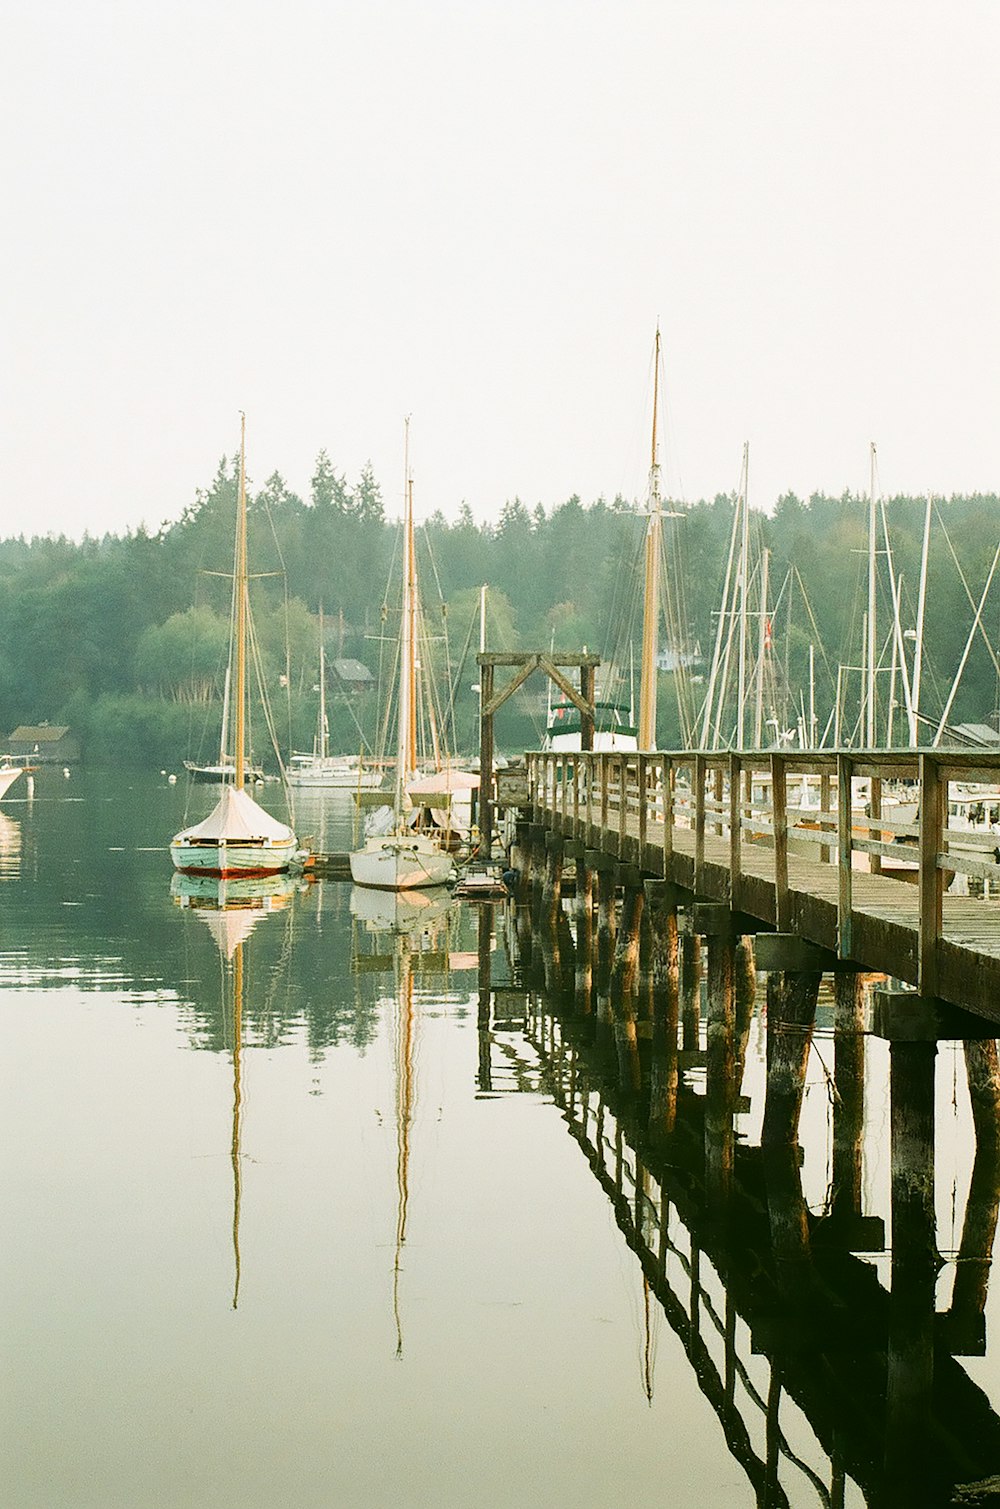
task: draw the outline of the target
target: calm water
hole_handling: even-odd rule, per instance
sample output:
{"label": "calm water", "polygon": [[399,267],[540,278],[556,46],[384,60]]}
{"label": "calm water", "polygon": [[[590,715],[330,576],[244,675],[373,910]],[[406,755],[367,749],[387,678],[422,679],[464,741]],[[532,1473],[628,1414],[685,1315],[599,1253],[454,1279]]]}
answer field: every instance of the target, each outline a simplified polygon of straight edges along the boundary
{"label": "calm water", "polygon": [[[769,1412],[776,1371],[727,1303],[721,1256],[700,1252],[683,1226],[681,1193],[655,1232],[668,1184],[637,1170],[602,1089],[571,1040],[522,989],[506,906],[483,913],[440,903],[415,918],[381,917],[345,883],[285,886],[256,905],[219,913],[197,895],[172,895],[168,836],[212,805],[212,793],[135,777],[41,772],[32,802],[18,783],[0,815],[0,965],[3,1373],[0,1502],[9,1509],[97,1506],[467,1506],[751,1505],[766,1500],[747,1463],[776,1459],[772,1504],[866,1503],[865,1493],[831,1455],[828,1424],[790,1396]],[[947,1307],[973,1160],[962,1049],[938,1052],[938,1308]],[[829,1040],[820,1036],[811,1064],[803,1123],[802,1190],[815,1212],[829,1181]],[[870,1046],[865,1209],[888,1214],[886,1053]],[[346,847],[350,822],[345,798],[311,796],[298,821],[332,848]],[[1000,1369],[989,1354],[957,1361],[986,1419],[1000,1401]],[[661,1255],[661,1274],[647,1283],[628,1211]],[[758,1009],[749,1033],[747,1087],[760,1082],[764,1036]],[[480,1032],[480,957],[489,959],[493,1030]],[[760,1104],[752,1099],[736,1123],[745,1142],[755,1140]],[[888,1285],[888,1255],[850,1261]],[[695,1293],[704,1339],[694,1345],[690,1301]]]}

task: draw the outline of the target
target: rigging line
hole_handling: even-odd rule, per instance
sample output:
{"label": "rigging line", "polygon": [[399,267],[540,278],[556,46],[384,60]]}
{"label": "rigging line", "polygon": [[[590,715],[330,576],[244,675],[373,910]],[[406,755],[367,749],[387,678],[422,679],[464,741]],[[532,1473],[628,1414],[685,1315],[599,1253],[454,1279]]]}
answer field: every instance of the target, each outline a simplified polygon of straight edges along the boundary
{"label": "rigging line", "polygon": [[[962,585],[965,591],[969,604],[975,610],[976,604],[968,583],[937,505],[935,503],[935,511]],[[1000,663],[988,640],[985,629],[980,629],[995,671],[1000,677]]]}
{"label": "rigging line", "polygon": [[981,628],[982,614],[986,599],[1000,556],[1000,545],[998,545],[990,569],[961,660],[958,671],[956,675],[936,733],[932,742],[933,748],[938,745],[947,722],[968,658],[977,628]]}

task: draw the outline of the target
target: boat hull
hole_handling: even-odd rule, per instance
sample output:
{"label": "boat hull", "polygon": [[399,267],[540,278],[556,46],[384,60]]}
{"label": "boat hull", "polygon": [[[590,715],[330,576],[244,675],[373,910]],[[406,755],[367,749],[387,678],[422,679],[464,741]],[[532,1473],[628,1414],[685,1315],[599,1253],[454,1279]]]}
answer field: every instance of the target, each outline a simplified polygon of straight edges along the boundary
{"label": "boat hull", "polygon": [[292,766],[287,773],[288,784],[298,789],[320,789],[361,790],[378,790],[382,783],[382,772],[377,770],[367,771],[349,767],[296,767]]}
{"label": "boat hull", "polygon": [[192,844],[176,840],[171,843],[170,849],[173,865],[181,874],[210,876],[223,879],[258,877],[282,873],[288,869],[297,851],[297,841],[293,838],[288,841],[269,843],[202,843]]}
{"label": "boat hull", "polygon": [[23,773],[23,767],[0,767],[0,799],[4,796],[17,777]]}
{"label": "boat hull", "polygon": [[374,889],[392,891],[427,888],[446,884],[452,877],[454,868],[451,857],[430,841],[417,835],[372,839],[364,848],[350,855],[351,876],[355,884]]}

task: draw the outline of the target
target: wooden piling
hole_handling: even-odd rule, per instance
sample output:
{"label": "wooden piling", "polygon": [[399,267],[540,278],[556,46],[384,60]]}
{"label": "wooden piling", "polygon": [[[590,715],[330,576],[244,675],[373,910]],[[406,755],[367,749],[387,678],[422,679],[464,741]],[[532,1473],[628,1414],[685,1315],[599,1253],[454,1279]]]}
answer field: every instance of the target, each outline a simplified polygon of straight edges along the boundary
{"label": "wooden piling", "polygon": [[700,1007],[702,968],[701,939],[698,935],[687,933],[682,938],[682,968],[681,977],[682,999],[682,1022],[683,1028],[682,1047],[685,1052],[696,1052],[700,1046]]}
{"label": "wooden piling", "polygon": [[920,1483],[930,1424],[930,1398],[933,1381],[935,1288],[939,1262],[935,1237],[934,1175],[934,1085],[936,1044],[932,1041],[895,1041],[890,1042],[890,1124],[892,1253],[886,1407],[885,1462],[888,1477],[901,1491]]}
{"label": "wooden piling", "polygon": [[834,977],[835,1011],[834,1042],[834,1081],[836,1093],[833,1106],[832,1189],[831,1215],[835,1220],[860,1218],[862,1214],[862,1159],[864,1120],[864,1081],[865,1059],[864,1020],[864,977],[856,973],[836,973]]}
{"label": "wooden piling", "polygon": [[680,989],[678,917],[674,890],[661,882],[646,882],[648,916],[650,920],[653,1029],[651,1061],[649,1122],[650,1135],[655,1140],[670,1136],[676,1128],[678,1086],[679,1082],[678,1043]]}
{"label": "wooden piling", "polygon": [[816,972],[785,972],[779,981],[768,976],[768,1014],[767,1033],[768,1055],[767,1081],[761,1142],[782,1145],[796,1143],[799,1119],[821,975]]}
{"label": "wooden piling", "polygon": [[579,1015],[588,1016],[592,1014],[593,955],[593,872],[582,854],[576,859],[576,892],[574,900],[576,938],[575,1005]]}
{"label": "wooden piling", "polygon": [[641,1073],[636,1024],[636,1003],[635,998],[638,964],[640,930],[644,907],[644,893],[641,885],[633,882],[625,885],[610,986],[610,994],[618,1056],[620,1081],[623,1089],[638,1092],[641,1088]]}
{"label": "wooden piling", "polygon": [[708,937],[706,1065],[705,1152],[706,1190],[710,1198],[726,1200],[731,1192],[734,1154],[733,1112],[738,1088],[735,1084],[735,941],[732,935],[723,933]]}

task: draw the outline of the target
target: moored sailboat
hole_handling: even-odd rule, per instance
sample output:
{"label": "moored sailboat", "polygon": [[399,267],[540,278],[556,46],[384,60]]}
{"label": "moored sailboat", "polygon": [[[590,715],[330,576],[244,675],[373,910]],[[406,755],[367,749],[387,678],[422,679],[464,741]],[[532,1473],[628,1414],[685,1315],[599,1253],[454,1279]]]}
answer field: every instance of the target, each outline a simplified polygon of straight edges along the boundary
{"label": "moored sailboat", "polygon": [[246,686],[246,659],[248,628],[248,592],[245,459],[245,418],[241,415],[241,439],[234,598],[235,702],[235,750],[233,770],[214,809],[203,821],[178,833],[169,846],[174,867],[184,873],[225,877],[270,875],[286,871],[299,850],[293,828],[275,819],[261,807],[243,790],[246,773],[245,742]]}
{"label": "moored sailboat", "polygon": [[326,709],[326,670],[323,628],[323,613],[321,605],[319,619],[319,702],[317,728],[312,753],[293,753],[289,762],[288,779],[290,785],[298,788],[311,789],[377,790],[382,783],[382,770],[374,765],[365,766],[358,757],[331,755],[329,751],[329,733]]}
{"label": "moored sailboat", "polygon": [[2,798],[20,775],[24,772],[24,766],[5,760],[0,763],[0,798]]}
{"label": "moored sailboat", "polygon": [[419,606],[413,531],[412,481],[407,458],[404,512],[403,551],[403,579],[397,713],[397,746],[392,811],[385,832],[370,835],[361,849],[350,854],[351,874],[355,884],[389,890],[431,887],[449,882],[455,870],[450,854],[443,850],[435,837],[411,827],[412,801],[406,789],[417,773],[416,705],[417,629]]}

